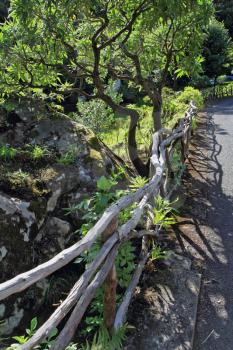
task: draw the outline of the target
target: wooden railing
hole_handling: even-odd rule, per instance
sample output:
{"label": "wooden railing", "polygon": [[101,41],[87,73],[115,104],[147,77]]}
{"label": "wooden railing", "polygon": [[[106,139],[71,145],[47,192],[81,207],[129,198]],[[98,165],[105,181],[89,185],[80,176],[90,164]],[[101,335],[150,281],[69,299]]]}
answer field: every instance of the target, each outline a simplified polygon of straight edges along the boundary
{"label": "wooden railing", "polygon": [[[0,285],[0,301],[15,293],[21,292],[38,281],[48,276],[69,263],[85,251],[91,248],[93,243],[102,236],[103,244],[98,254],[76,283],[66,298],[57,308],[49,318],[26,343],[20,346],[20,350],[30,350],[43,341],[48,335],[64,318],[72,310],[67,322],[53,344],[50,350],[63,350],[71,341],[84,314],[95,295],[96,290],[105,283],[104,302],[104,322],[109,331],[113,327],[117,329],[124,324],[129,305],[147,260],[150,255],[150,246],[148,237],[156,239],[162,226],[158,225],[152,228],[151,216],[149,212],[153,209],[154,198],[159,194],[168,200],[178,185],[174,178],[173,167],[171,162],[175,148],[180,142],[181,158],[183,163],[188,155],[189,142],[191,135],[192,119],[197,109],[191,102],[189,108],[177,127],[171,131],[166,129],[161,129],[153,135],[153,141],[150,171],[150,179],[148,183],[136,191],[124,196],[106,209],[98,221],[88,232],[85,237],[72,246],[64,250],[48,261],[1,284]],[[115,265],[115,261],[119,247],[125,242],[136,238],[141,238],[141,254],[134,273],[117,312],[115,312],[116,306],[115,298],[116,294],[117,280]],[[118,213],[134,203],[138,203],[130,219],[118,228]],[[136,231],[135,229],[144,214],[147,214],[146,230]]]}
{"label": "wooden railing", "polygon": [[233,96],[233,84],[231,83],[227,84],[218,85],[211,87],[202,90],[202,94],[206,103],[211,102],[219,98],[230,97],[228,96]]}

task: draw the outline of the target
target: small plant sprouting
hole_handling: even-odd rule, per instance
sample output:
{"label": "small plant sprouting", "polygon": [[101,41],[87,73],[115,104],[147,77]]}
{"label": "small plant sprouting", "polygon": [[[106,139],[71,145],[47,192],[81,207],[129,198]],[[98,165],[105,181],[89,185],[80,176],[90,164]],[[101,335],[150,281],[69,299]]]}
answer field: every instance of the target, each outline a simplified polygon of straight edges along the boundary
{"label": "small plant sprouting", "polygon": [[194,132],[197,128],[198,126],[197,118],[194,116],[192,119],[192,128]]}
{"label": "small plant sprouting", "polygon": [[130,183],[129,187],[134,190],[136,190],[142,187],[147,184],[148,180],[149,179],[140,176],[136,176],[136,177],[131,179],[130,182]]}
{"label": "small plant sprouting", "polygon": [[[22,336],[16,336],[12,337],[13,339],[17,341],[18,344],[12,344],[11,346],[4,350],[16,350],[18,349],[18,345],[19,343],[21,345],[26,343],[34,334],[36,330],[38,324],[37,317],[35,317],[31,320],[30,324],[30,328],[26,329],[26,335]],[[44,342],[38,348],[38,350],[48,350],[51,346],[53,342],[53,340],[56,336],[58,333],[58,332],[57,328],[54,328],[48,335]]]}
{"label": "small plant sprouting", "polygon": [[99,331],[100,332],[96,333],[91,344],[88,341],[85,346],[84,344],[81,349],[82,350],[122,350],[123,348],[123,342],[126,338],[126,332],[128,327],[129,326],[125,325],[124,326],[120,328],[116,331],[110,336],[108,331],[107,330],[107,329],[102,326]]}
{"label": "small plant sprouting", "polygon": [[10,160],[14,158],[15,158],[16,154],[17,154],[17,150],[13,147],[7,144],[3,145],[1,145],[0,148],[0,158],[1,158],[5,161]]}
{"label": "small plant sprouting", "polygon": [[31,152],[31,156],[33,160],[37,160],[42,159],[46,155],[48,154],[48,150],[47,149],[42,147],[38,145],[36,145],[32,148]]}
{"label": "small plant sprouting", "polygon": [[71,145],[69,149],[62,155],[56,159],[56,160],[58,164],[67,165],[74,164],[77,158],[80,153],[80,149],[79,147],[75,145]]}
{"label": "small plant sprouting", "polygon": [[186,168],[186,166],[181,160],[181,150],[176,148],[174,152],[173,156],[171,160],[172,169],[173,169],[175,176],[175,181],[179,186],[181,183],[182,174]]}
{"label": "small plant sprouting", "polygon": [[170,252],[170,251],[163,250],[160,246],[156,245],[155,245],[151,253],[151,258],[149,258],[153,261],[158,260],[162,260],[167,258]]}
{"label": "small plant sprouting", "polygon": [[33,335],[37,327],[37,319],[36,317],[32,319],[30,323],[30,328],[27,328],[26,330],[26,334],[28,335],[20,336],[14,336],[13,339],[17,341],[19,344],[23,344],[27,342]]}
{"label": "small plant sprouting", "polygon": [[172,206],[175,202],[169,202],[168,200],[164,199],[160,196],[158,196],[155,201],[155,207],[153,211],[153,224],[161,228],[167,228],[172,225],[173,225],[177,222],[176,221],[175,217],[170,215],[174,214],[175,210]]}

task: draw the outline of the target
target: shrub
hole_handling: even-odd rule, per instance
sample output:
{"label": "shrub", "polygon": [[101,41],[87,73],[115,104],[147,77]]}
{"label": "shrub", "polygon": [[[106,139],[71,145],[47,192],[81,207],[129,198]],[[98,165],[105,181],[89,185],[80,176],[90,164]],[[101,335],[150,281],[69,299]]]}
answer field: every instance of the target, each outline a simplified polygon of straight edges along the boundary
{"label": "shrub", "polygon": [[104,132],[108,130],[109,130],[113,123],[113,120],[114,116],[111,109],[105,106],[107,105],[101,100],[97,99],[97,100],[86,101],[82,101],[78,102],[77,106],[79,113],[80,114],[73,114],[73,119],[78,122],[79,122],[93,130],[93,131],[97,133]]}
{"label": "shrub", "polygon": [[163,125],[172,129],[180,118],[184,117],[184,114],[187,110],[191,100],[198,108],[202,108],[204,104],[204,100],[202,94],[199,90],[189,86],[185,88],[182,92],[174,92],[172,89],[166,88],[163,89],[163,106],[162,115]]}
{"label": "shrub", "polygon": [[180,93],[180,94],[177,98],[177,102],[182,104],[183,103],[186,105],[188,105],[192,100],[198,109],[203,108],[204,104],[203,96],[199,90],[194,88],[190,86],[187,87],[185,87],[184,91]]}

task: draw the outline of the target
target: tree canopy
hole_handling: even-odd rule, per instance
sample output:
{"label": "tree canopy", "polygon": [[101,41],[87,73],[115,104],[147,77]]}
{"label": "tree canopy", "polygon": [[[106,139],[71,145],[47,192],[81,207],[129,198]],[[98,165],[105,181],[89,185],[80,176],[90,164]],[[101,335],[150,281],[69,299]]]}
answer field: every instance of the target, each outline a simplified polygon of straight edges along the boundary
{"label": "tree canopy", "polygon": [[74,93],[84,96],[88,99],[101,99],[117,113],[126,116],[130,116],[130,126],[128,136],[128,146],[130,158],[139,172],[145,176],[148,172],[148,166],[141,161],[138,155],[135,135],[139,116],[138,111],[122,105],[108,90],[108,86],[111,81],[116,79],[125,80],[127,84],[135,87],[148,95],[153,106],[153,113],[154,127],[157,131],[161,126],[162,89],[166,83],[168,74],[179,76],[186,74],[192,75],[201,69],[201,55],[204,36],[203,32],[208,23],[213,11],[211,0],[183,0],[179,1],[171,0],[92,0],[47,0],[12,0],[9,20],[1,26],[0,37],[0,66],[2,73],[0,79],[0,91],[3,97],[13,93],[20,95],[31,94],[60,101],[68,94]]}
{"label": "tree canopy", "polygon": [[225,28],[223,23],[219,22],[213,19],[208,28],[207,36],[204,42],[204,52],[203,54],[205,59],[204,64],[204,70],[207,75],[212,78],[216,78],[220,75],[226,74],[229,70],[229,68],[231,61],[230,53],[231,43],[231,39],[227,29]]}

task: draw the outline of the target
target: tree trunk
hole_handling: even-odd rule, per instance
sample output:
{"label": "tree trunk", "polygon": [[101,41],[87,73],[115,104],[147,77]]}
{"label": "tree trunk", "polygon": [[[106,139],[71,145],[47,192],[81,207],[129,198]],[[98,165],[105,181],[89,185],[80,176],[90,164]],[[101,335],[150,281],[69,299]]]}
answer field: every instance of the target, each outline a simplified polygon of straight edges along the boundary
{"label": "tree trunk", "polygon": [[122,106],[121,105],[114,102],[111,97],[102,92],[99,92],[99,97],[112,108],[113,111],[118,113],[119,115],[126,116],[130,116],[130,122],[128,134],[128,150],[130,159],[135,168],[140,176],[144,177],[148,177],[149,175],[149,169],[148,165],[143,163],[139,156],[138,151],[136,139],[136,135],[137,125],[139,118],[140,117],[138,112],[134,109]]}
{"label": "tree trunk", "polygon": [[217,76],[215,76],[214,79],[214,98],[216,95],[216,90],[217,80]]}
{"label": "tree trunk", "polygon": [[154,130],[155,132],[162,128],[161,120],[161,114],[162,110],[161,106],[157,106],[159,105],[153,107],[152,118],[153,116]]}
{"label": "tree trunk", "polygon": [[140,158],[138,154],[138,150],[137,146],[136,137],[137,124],[139,119],[139,116],[137,111],[134,113],[131,112],[130,118],[130,122],[128,134],[128,150],[130,159],[140,176],[144,177],[148,177],[149,173],[149,169],[148,164],[144,164],[142,160]]}
{"label": "tree trunk", "polygon": [[153,110],[152,115],[154,126],[154,130],[155,132],[161,129],[162,125],[161,121],[162,107],[162,91],[160,90],[158,90],[155,98],[153,101]]}

